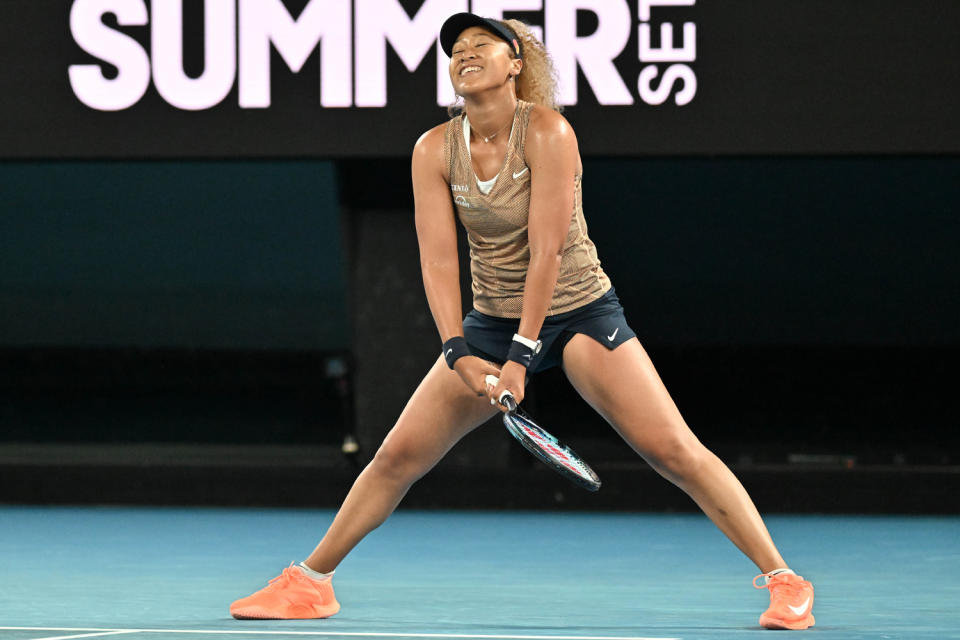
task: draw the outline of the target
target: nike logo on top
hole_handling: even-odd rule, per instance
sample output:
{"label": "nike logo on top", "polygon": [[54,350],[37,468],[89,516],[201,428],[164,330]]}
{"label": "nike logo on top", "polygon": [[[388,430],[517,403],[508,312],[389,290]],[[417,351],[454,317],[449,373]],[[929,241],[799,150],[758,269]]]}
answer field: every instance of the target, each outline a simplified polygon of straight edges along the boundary
{"label": "nike logo on top", "polygon": [[799,616],[804,614],[807,610],[809,606],[810,602],[809,596],[802,604],[800,607],[795,607],[791,605],[788,605],[789,608],[794,614]]}
{"label": "nike logo on top", "polygon": [[452,353],[452,348],[448,349],[445,355],[448,356]]}
{"label": "nike logo on top", "polygon": [[514,172],[512,175],[515,180],[522,176],[522,175],[528,171],[529,167],[525,167],[524,169],[518,172]]}
{"label": "nike logo on top", "polygon": [[612,335],[608,336],[607,337],[608,340],[612,342],[615,338],[619,330],[618,326],[613,333]]}

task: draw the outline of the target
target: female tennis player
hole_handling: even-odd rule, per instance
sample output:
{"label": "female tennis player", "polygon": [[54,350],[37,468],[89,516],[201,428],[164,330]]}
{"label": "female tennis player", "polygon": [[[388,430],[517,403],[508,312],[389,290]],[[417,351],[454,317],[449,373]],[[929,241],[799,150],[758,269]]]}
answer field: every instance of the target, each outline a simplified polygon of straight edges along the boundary
{"label": "female tennis player", "polygon": [[[326,534],[306,561],[286,569],[263,589],[230,605],[234,618],[324,618],[340,610],[330,582],[335,568],[361,539],[387,519],[413,483],[431,469],[454,444],[501,409],[494,401],[505,389],[521,402],[527,375],[560,365],[575,388],[652,467],[687,493],[707,515],[761,571],[753,586],[770,589],[771,603],[759,621],[766,628],[804,629],[812,625],[813,586],[787,567],[744,488],[723,462],[701,444],[685,423],[629,324],[587,232],[581,201],[582,165],[573,128],[558,112],[553,68],[543,45],[519,20],[497,21],[462,12],[447,19],[440,30],[440,46],[450,57],[449,78],[463,102],[461,114],[427,131],[416,143],[411,161],[416,221],[424,288],[442,343],[442,354],[420,384],[369,465],[359,475]],[[462,319],[455,214],[467,228],[471,260],[473,310]],[[495,388],[484,384],[488,373],[500,378]]]}

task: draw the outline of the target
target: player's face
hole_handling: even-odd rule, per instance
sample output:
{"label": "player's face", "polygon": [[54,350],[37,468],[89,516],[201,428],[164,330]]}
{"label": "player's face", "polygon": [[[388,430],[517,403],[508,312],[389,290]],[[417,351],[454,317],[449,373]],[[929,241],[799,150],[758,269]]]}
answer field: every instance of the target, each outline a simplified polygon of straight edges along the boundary
{"label": "player's face", "polygon": [[461,33],[453,47],[449,71],[453,87],[456,93],[463,96],[501,85],[519,70],[520,61],[513,58],[509,44],[482,27],[470,27]]}

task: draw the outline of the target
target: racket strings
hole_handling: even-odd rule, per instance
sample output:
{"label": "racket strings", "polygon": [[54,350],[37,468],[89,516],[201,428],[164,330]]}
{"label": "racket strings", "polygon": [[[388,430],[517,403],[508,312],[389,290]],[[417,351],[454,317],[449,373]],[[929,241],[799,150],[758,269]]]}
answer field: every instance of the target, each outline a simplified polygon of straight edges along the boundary
{"label": "racket strings", "polygon": [[541,450],[561,464],[584,477],[592,478],[593,474],[585,464],[567,447],[550,434],[542,430],[526,417],[518,413],[524,420],[515,421],[516,426],[538,445]]}

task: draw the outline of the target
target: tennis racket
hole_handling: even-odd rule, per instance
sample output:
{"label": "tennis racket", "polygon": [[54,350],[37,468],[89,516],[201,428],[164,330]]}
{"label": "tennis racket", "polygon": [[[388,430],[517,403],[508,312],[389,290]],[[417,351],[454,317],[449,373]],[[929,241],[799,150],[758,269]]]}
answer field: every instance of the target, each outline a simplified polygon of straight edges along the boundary
{"label": "tennis racket", "polygon": [[[585,462],[569,447],[563,444],[555,437],[543,429],[528,415],[520,410],[512,394],[508,391],[503,391],[498,400],[509,411],[503,414],[503,423],[510,434],[520,442],[522,446],[552,469],[575,484],[591,491],[597,491],[601,485],[600,479],[590,466]],[[496,387],[499,378],[488,374],[485,379],[486,384]]]}

